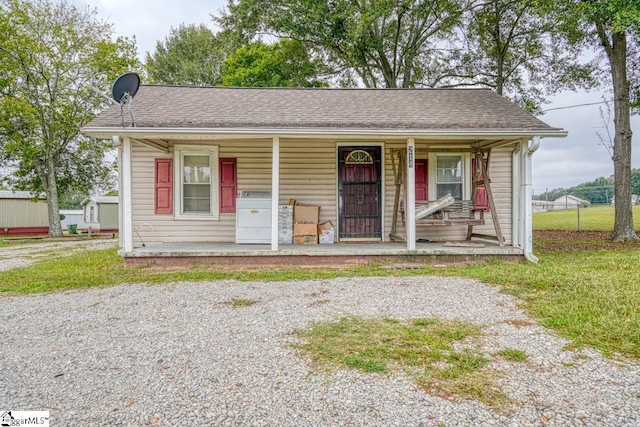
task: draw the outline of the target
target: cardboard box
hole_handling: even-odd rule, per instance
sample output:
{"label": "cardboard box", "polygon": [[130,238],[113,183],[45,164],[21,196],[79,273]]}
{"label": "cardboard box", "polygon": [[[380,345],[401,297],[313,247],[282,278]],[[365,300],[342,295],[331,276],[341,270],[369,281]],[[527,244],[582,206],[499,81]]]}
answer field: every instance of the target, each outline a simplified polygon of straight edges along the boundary
{"label": "cardboard box", "polygon": [[309,223],[318,224],[319,218],[320,206],[304,205],[299,205],[301,204],[295,206],[294,211],[294,224],[299,222],[304,223]]}
{"label": "cardboard box", "polygon": [[294,236],[293,238],[295,246],[296,245],[314,245],[318,243],[318,236],[316,235],[302,235],[300,236]]}
{"label": "cardboard box", "polygon": [[316,224],[306,223],[295,223],[293,227],[293,236],[317,236],[318,232]]}
{"label": "cardboard box", "polygon": [[327,221],[318,225],[318,229],[319,243],[322,244],[333,244],[335,239],[335,230],[331,221]]}

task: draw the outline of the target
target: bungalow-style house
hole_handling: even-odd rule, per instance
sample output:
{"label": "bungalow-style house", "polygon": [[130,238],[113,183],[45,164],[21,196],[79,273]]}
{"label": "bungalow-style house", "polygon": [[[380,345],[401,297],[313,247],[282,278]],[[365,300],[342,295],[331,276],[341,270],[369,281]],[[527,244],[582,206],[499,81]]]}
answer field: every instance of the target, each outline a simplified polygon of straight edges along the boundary
{"label": "bungalow-style house", "polygon": [[[131,104],[132,114],[116,105],[100,114],[82,130],[93,137],[112,138],[119,147],[120,201],[122,254],[127,263],[145,262],[336,262],[340,259],[437,259],[441,257],[524,257],[536,261],[532,251],[531,157],[544,137],[566,137],[566,131],[549,126],[488,89],[324,89],[188,87],[142,85]],[[318,222],[330,221],[335,228],[334,245],[291,245],[279,243],[283,227],[291,227],[277,213],[293,199],[299,204],[320,206]],[[238,235],[256,236],[255,243],[238,239]]]}
{"label": "bungalow-style house", "polygon": [[92,232],[117,232],[119,228],[118,196],[96,196],[86,198],[82,201],[84,226],[87,230],[91,228]]}
{"label": "bungalow-style house", "polygon": [[30,191],[20,191],[2,190],[0,193],[0,236],[9,236],[47,235],[49,231],[49,225],[48,208],[45,194],[34,196]]}
{"label": "bungalow-style house", "polygon": [[573,195],[568,194],[557,198],[552,202],[553,210],[561,210],[581,208],[588,207],[590,204],[590,202]]}

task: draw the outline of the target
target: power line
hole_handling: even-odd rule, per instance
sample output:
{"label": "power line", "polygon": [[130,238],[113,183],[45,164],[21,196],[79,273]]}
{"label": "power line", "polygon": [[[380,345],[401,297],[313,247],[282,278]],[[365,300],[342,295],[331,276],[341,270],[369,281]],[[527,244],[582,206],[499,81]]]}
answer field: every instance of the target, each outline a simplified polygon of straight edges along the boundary
{"label": "power line", "polygon": [[547,109],[546,110],[542,110],[542,112],[546,112],[550,111],[566,109],[574,108],[578,107],[595,105],[602,104],[606,104],[613,101],[613,99],[609,100],[606,100],[598,102],[588,103],[578,104],[560,107],[556,107]]}

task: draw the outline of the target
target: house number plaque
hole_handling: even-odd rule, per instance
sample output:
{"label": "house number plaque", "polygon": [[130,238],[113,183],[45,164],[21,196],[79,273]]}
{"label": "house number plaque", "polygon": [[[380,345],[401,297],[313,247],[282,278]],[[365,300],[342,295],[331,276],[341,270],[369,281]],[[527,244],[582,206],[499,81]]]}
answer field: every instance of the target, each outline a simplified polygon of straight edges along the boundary
{"label": "house number plaque", "polygon": [[408,166],[409,168],[413,168],[414,166],[414,148],[413,146],[409,146],[408,149]]}

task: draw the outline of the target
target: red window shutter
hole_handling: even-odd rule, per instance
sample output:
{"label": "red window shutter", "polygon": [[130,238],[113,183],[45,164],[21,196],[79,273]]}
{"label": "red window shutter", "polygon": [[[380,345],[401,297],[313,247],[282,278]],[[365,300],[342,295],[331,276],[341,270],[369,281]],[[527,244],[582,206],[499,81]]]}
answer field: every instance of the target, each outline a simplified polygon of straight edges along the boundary
{"label": "red window shutter", "polygon": [[157,158],[155,161],[155,214],[173,214],[173,159],[161,158]]}
{"label": "red window shutter", "polygon": [[220,213],[235,213],[236,209],[237,185],[237,159],[233,158],[219,158],[219,174],[220,178],[219,183],[219,195]]}
{"label": "red window shutter", "polygon": [[[474,203],[476,209],[480,209],[485,211],[489,211],[490,209],[487,192],[486,193],[486,188],[484,184],[477,186],[476,195],[476,199]],[[475,156],[472,160],[472,171],[476,172],[475,163]],[[485,168],[487,168],[487,159],[483,158]],[[481,178],[481,173],[478,173],[478,178]],[[488,176],[484,178],[488,180]]]}
{"label": "red window shutter", "polygon": [[415,159],[415,200],[420,201],[424,201],[428,200],[428,159]]}

